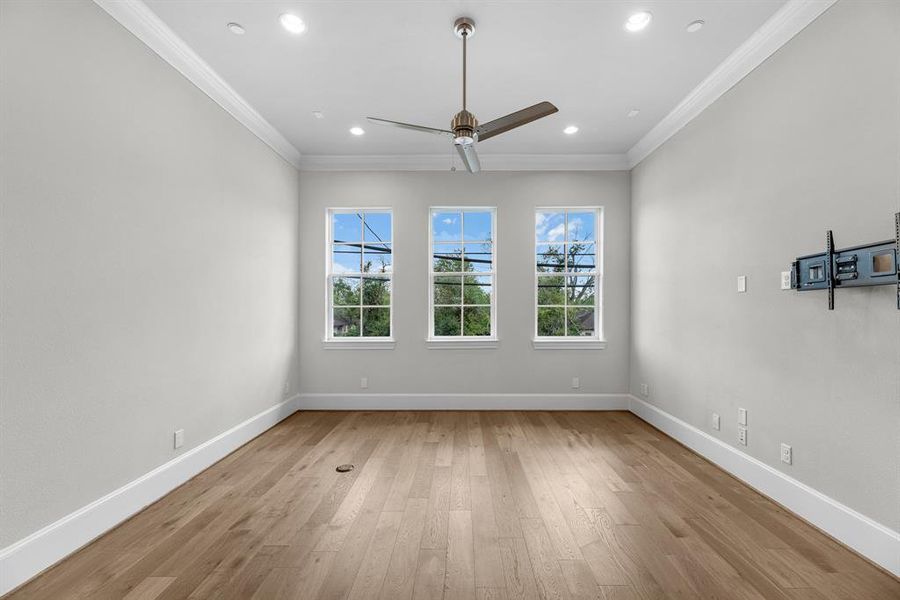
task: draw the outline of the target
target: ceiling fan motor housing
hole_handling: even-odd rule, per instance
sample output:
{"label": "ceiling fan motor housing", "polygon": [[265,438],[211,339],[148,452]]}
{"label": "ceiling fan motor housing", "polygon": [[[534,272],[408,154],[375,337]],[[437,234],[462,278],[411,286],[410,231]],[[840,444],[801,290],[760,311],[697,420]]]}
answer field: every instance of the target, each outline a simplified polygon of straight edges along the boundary
{"label": "ceiling fan motor housing", "polygon": [[469,144],[474,142],[475,132],[478,122],[472,113],[466,110],[462,110],[454,116],[451,122],[451,128],[454,134],[455,140],[457,144]]}

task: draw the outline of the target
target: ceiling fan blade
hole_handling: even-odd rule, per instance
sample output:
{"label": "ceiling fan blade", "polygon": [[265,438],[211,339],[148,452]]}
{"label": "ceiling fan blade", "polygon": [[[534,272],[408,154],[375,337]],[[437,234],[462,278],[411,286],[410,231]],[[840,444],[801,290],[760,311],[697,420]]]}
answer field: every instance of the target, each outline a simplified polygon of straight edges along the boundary
{"label": "ceiling fan blade", "polygon": [[390,126],[443,136],[453,137],[453,133],[452,131],[405,123],[372,117],[366,117],[371,122],[377,124]]}
{"label": "ceiling fan blade", "polygon": [[462,161],[466,168],[471,173],[478,173],[481,169],[481,165],[473,144],[455,144]]}
{"label": "ceiling fan blade", "polygon": [[545,101],[529,107],[483,124],[477,127],[478,140],[482,141],[557,112],[559,111],[552,103]]}

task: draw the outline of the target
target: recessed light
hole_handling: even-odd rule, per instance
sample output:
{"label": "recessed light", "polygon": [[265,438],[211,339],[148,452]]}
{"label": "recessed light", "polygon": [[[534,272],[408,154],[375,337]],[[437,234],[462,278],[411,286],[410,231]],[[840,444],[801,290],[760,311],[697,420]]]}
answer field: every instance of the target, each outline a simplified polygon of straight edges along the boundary
{"label": "recessed light", "polygon": [[226,26],[231,32],[237,35],[244,35],[245,30],[240,24],[233,22],[229,22]]}
{"label": "recessed light", "polygon": [[645,29],[653,17],[650,12],[645,11],[632,14],[625,23],[625,29],[631,32],[635,32]]}
{"label": "recessed light", "polygon": [[352,135],[356,136],[360,136],[364,134],[365,132],[361,127],[355,126],[349,130]]}
{"label": "recessed light", "polygon": [[630,118],[636,117],[640,112],[640,110],[635,108],[631,110],[627,113],[627,117]]}
{"label": "recessed light", "polygon": [[300,17],[290,13],[285,13],[280,16],[280,22],[285,29],[291,33],[296,34],[302,34],[306,29],[306,25]]}
{"label": "recessed light", "polygon": [[704,20],[700,19],[693,21],[686,26],[686,31],[692,33],[700,30],[705,24]]}
{"label": "recessed light", "polygon": [[566,134],[571,135],[577,133],[579,129],[577,126],[571,125],[566,127],[563,131]]}

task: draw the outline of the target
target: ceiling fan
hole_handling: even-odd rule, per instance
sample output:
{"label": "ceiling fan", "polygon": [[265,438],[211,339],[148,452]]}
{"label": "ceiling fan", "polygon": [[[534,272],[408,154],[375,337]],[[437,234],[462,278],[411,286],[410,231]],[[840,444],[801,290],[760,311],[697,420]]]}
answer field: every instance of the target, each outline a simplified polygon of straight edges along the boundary
{"label": "ceiling fan", "polygon": [[474,115],[466,109],[466,59],[467,39],[475,33],[475,22],[466,16],[455,20],[454,33],[463,40],[463,63],[462,110],[453,117],[450,130],[428,127],[373,117],[368,117],[369,122],[433,134],[451,138],[467,170],[472,173],[480,171],[480,163],[474,147],[475,142],[484,141],[500,134],[557,112],[558,110],[552,103],[545,101],[480,125]]}

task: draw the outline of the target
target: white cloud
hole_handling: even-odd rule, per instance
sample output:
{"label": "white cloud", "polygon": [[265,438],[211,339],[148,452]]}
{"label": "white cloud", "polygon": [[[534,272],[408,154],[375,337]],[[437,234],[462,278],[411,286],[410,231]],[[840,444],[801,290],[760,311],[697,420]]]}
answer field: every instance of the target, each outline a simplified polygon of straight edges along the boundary
{"label": "white cloud", "polygon": [[554,242],[559,240],[564,237],[565,233],[565,227],[564,223],[560,223],[549,231],[546,236],[548,240]]}
{"label": "white cloud", "polygon": [[334,274],[339,274],[337,275],[348,273],[352,273],[352,270],[337,262],[334,262],[332,266],[332,270]]}
{"label": "white cloud", "polygon": [[579,218],[569,219],[569,237],[573,238],[576,233],[580,230],[583,224],[583,220]]}
{"label": "white cloud", "polygon": [[443,219],[442,223],[449,225],[453,224],[457,221],[456,220],[448,217],[448,218]]}

